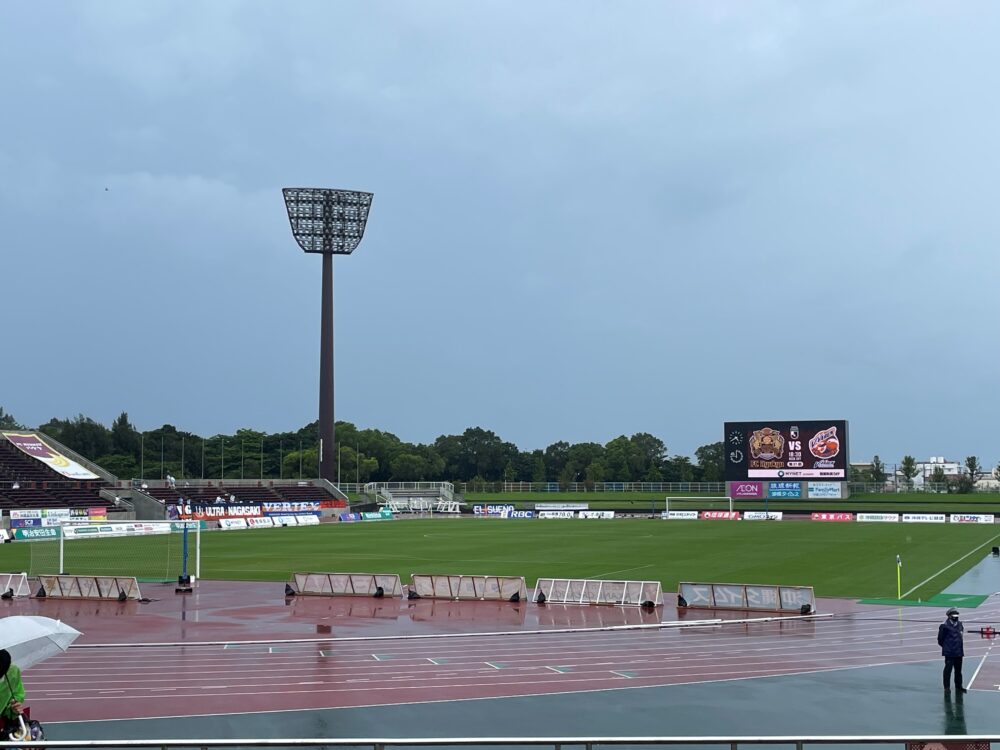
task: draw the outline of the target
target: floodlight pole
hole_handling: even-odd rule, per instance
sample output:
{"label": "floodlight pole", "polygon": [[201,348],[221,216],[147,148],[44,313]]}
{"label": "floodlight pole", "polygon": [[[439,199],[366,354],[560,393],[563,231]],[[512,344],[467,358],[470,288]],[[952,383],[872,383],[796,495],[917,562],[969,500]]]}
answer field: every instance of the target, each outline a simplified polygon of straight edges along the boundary
{"label": "floodlight pole", "polygon": [[320,188],[284,188],[283,193],[292,233],[301,249],[308,253],[319,253],[323,256],[322,273],[319,427],[319,476],[332,483],[340,481],[335,468],[334,368],[333,254],[349,255],[359,244],[363,236],[372,199],[371,193]]}
{"label": "floodlight pole", "polygon": [[333,302],[333,255],[325,252],[322,257],[321,347],[320,358],[319,428],[320,436],[319,476],[332,482],[334,478],[332,453],[335,437],[334,396],[334,311]]}

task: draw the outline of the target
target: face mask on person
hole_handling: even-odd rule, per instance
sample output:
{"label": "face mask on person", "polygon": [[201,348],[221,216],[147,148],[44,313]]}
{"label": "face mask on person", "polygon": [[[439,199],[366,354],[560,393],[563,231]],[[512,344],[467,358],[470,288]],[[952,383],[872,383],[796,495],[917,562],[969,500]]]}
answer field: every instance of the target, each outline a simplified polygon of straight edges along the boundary
{"label": "face mask on person", "polygon": [[958,622],[959,618],[959,614],[952,614],[949,616],[950,620],[954,623]]}

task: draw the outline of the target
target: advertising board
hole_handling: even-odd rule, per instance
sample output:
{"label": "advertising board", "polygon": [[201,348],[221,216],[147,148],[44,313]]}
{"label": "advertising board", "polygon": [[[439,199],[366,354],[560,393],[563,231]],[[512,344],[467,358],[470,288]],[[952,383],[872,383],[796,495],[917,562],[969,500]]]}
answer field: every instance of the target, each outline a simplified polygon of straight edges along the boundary
{"label": "advertising board", "polygon": [[543,510],[538,512],[538,518],[543,519],[569,519],[575,517],[575,512],[566,510],[552,511],[547,511]]}
{"label": "advertising board", "polygon": [[802,482],[796,481],[773,481],[768,483],[767,496],[771,498],[801,499],[802,495]]}
{"label": "advertising board", "polygon": [[949,517],[949,522],[953,523],[992,524],[995,522],[995,514],[951,514]]}
{"label": "advertising board", "polygon": [[[258,504],[178,504],[176,508],[177,517],[184,520],[216,520],[253,517],[263,516],[262,506]],[[168,516],[171,515],[168,507]]]}
{"label": "advertising board", "polygon": [[731,496],[734,498],[762,498],[764,493],[763,482],[757,481],[741,481],[732,485],[731,490]]}
{"label": "advertising board", "polygon": [[846,479],[848,463],[848,429],[846,420],[803,421],[728,422],[724,424],[725,481],[740,482],[751,479]]}
{"label": "advertising board", "polygon": [[904,513],[902,517],[902,522],[907,523],[945,523],[946,519],[945,514],[929,513]]}
{"label": "advertising board", "polygon": [[589,503],[571,502],[558,503],[554,502],[547,502],[545,503],[535,503],[533,508],[537,511],[572,511],[589,510]]}
{"label": "advertising board", "polygon": [[615,511],[592,511],[586,510],[584,511],[579,511],[578,518],[585,519],[615,519]]}
{"label": "advertising board", "polygon": [[859,522],[899,522],[899,514],[895,513],[858,513],[855,519]]}
{"label": "advertising board", "polygon": [[672,520],[698,520],[699,516],[698,511],[665,511],[661,512],[661,519]]}
{"label": "advertising board", "polygon": [[740,511],[701,511],[701,518],[707,520],[740,520]]}
{"label": "advertising board", "polygon": [[811,515],[811,520],[815,521],[832,522],[849,522],[854,520],[854,514],[847,512],[813,512]]}
{"label": "advertising board", "polygon": [[56,539],[60,537],[60,528],[48,527],[42,527],[38,528],[20,528],[14,529],[14,539],[26,541],[45,540]]}
{"label": "advertising board", "polygon": [[322,507],[320,501],[270,501],[261,503],[262,512],[265,516],[269,516],[281,514],[290,514],[294,515],[307,514],[306,513],[319,515]]}
{"label": "advertising board", "polygon": [[781,521],[783,518],[783,512],[749,511],[745,511],[743,515],[743,519],[748,521],[771,520]]}
{"label": "advertising board", "polygon": [[840,499],[843,495],[843,484],[840,482],[808,482],[807,493],[809,499]]}
{"label": "advertising board", "polygon": [[482,515],[500,517],[515,509],[515,505],[508,503],[502,504],[474,504],[472,510],[474,515]]}

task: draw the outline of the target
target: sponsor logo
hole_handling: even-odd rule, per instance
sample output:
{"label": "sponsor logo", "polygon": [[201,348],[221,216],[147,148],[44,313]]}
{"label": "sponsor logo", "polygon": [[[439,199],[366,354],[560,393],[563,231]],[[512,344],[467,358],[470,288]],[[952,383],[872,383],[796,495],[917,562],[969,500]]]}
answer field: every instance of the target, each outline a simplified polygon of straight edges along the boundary
{"label": "sponsor logo", "polygon": [[734,498],[759,498],[763,496],[763,482],[750,481],[746,482],[732,483],[731,493]]}
{"label": "sponsor logo", "polygon": [[785,445],[785,439],[780,432],[769,427],[765,427],[752,433],[749,443],[751,455],[754,459],[765,460],[777,460],[783,458]]}
{"label": "sponsor logo", "polygon": [[770,482],[768,486],[768,498],[789,498],[798,499],[802,497],[802,482],[780,481],[778,482]]}
{"label": "sponsor logo", "polygon": [[740,511],[701,511],[701,519],[712,520],[740,520]]}
{"label": "sponsor logo", "polygon": [[229,504],[209,505],[182,505],[178,506],[179,515],[186,520],[216,520],[230,518],[241,518],[261,516],[262,510],[260,505],[233,505]]}
{"label": "sponsor logo", "polygon": [[950,514],[949,521],[953,523],[993,524],[995,520],[994,514]]}
{"label": "sponsor logo", "polygon": [[838,482],[808,482],[808,498],[842,498],[842,485]]}
{"label": "sponsor logo", "polygon": [[535,503],[533,508],[537,511],[577,511],[589,509],[589,503]]}
{"label": "sponsor logo", "polygon": [[531,510],[514,510],[506,517],[513,518],[534,518],[535,513]]}
{"label": "sponsor logo", "polygon": [[514,504],[478,504],[473,506],[473,515],[503,516],[506,513],[514,510]]}
{"label": "sponsor logo", "polygon": [[743,515],[743,520],[775,520],[780,521],[783,517],[783,512],[746,511]]}
{"label": "sponsor logo", "polygon": [[582,519],[612,519],[616,516],[614,511],[579,511],[578,517]]}
{"label": "sponsor logo", "polygon": [[14,539],[19,540],[51,539],[60,537],[60,529],[49,527],[37,527],[35,528],[18,528],[14,530]]}
{"label": "sponsor logo", "polygon": [[279,502],[262,502],[262,509],[265,514],[292,513],[290,514],[307,513],[318,513],[321,509],[321,503],[318,501],[281,501]]}
{"label": "sponsor logo", "polygon": [[815,458],[825,461],[831,460],[839,454],[840,450],[840,441],[837,435],[837,429],[834,425],[817,433],[809,440],[808,446],[810,452]]}
{"label": "sponsor logo", "polygon": [[38,519],[42,518],[42,510],[21,510],[13,509],[9,511],[11,520]]}
{"label": "sponsor logo", "polygon": [[855,519],[859,522],[899,522],[899,514],[893,513],[858,513]]}
{"label": "sponsor logo", "polygon": [[811,514],[811,520],[816,521],[841,522],[853,521],[855,516],[851,513],[837,512],[815,512]]}
{"label": "sponsor logo", "polygon": [[660,514],[662,519],[677,520],[697,520],[699,516],[698,511],[664,511]]}
{"label": "sponsor logo", "polygon": [[945,523],[946,519],[944,514],[926,514],[904,513],[901,520],[905,523]]}
{"label": "sponsor logo", "polygon": [[339,515],[339,520],[342,522],[356,522],[361,520],[359,513],[344,513]]}
{"label": "sponsor logo", "polygon": [[565,519],[574,518],[574,511],[539,511],[537,516],[541,519]]}

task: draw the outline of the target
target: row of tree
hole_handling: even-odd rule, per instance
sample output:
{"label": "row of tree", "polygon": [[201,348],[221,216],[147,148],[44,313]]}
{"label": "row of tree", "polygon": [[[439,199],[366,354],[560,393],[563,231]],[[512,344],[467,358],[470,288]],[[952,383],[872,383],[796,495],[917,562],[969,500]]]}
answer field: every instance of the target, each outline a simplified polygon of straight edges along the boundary
{"label": "row of tree", "polygon": [[[855,482],[884,486],[898,475],[908,487],[913,487],[913,480],[921,473],[921,468],[914,456],[906,455],[891,473],[879,456],[875,455],[868,466],[852,468],[851,479]],[[943,466],[935,465],[925,480],[933,484],[943,486],[960,493],[969,493],[974,491],[976,480],[989,476],[990,472],[981,464],[977,456],[967,456],[964,462],[964,471],[958,475],[947,475]],[[1000,462],[992,471],[992,475],[1000,481]]]}
{"label": "row of tree", "polygon": [[[448,480],[468,482],[485,481],[570,482],[635,481],[721,481],[723,477],[723,447],[721,442],[700,447],[693,458],[670,454],[662,440],[648,433],[617,437],[605,444],[556,442],[543,449],[522,451],[493,432],[475,426],[458,435],[442,435],[430,444],[407,443],[391,433],[373,429],[359,429],[349,421],[336,423],[338,471],[342,482]],[[246,428],[229,435],[200,436],[169,425],[140,433],[124,411],[109,428],[83,415],[70,419],[52,419],[37,428],[121,478],[165,478],[168,474],[178,478],[305,478],[318,476],[318,431],[316,421],[292,432],[269,434]],[[15,418],[0,408],[0,429],[23,429]]]}

